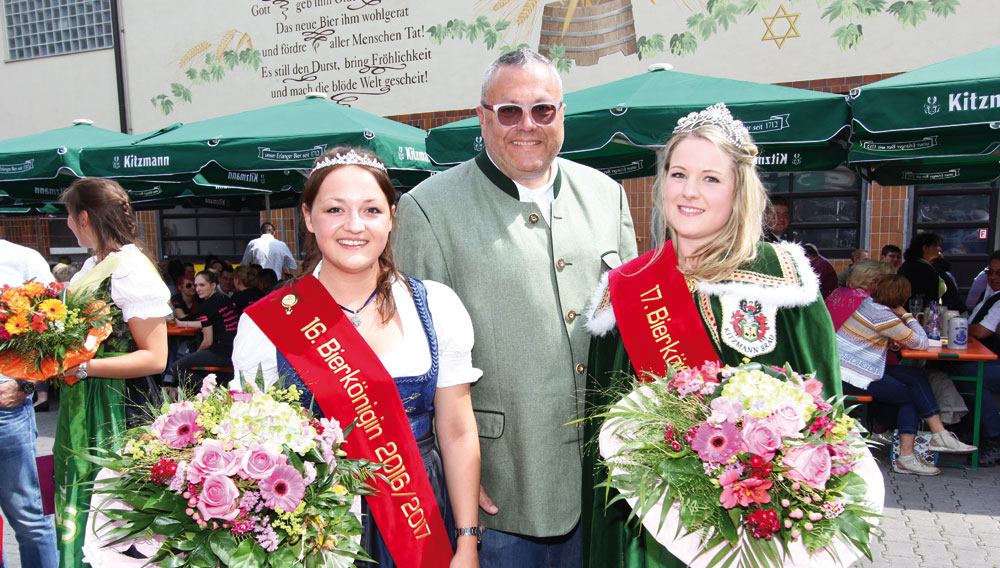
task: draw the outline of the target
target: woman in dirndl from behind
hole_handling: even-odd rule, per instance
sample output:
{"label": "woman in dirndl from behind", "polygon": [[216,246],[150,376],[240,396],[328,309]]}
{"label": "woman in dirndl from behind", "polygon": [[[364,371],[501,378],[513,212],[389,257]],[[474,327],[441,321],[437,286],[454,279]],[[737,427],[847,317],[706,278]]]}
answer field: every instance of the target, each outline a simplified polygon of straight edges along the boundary
{"label": "woman in dirndl from behind", "polygon": [[[769,198],[754,166],[758,151],[744,125],[733,117],[723,103],[719,103],[681,119],[665,147],[658,152],[658,170],[654,188],[654,203],[665,224],[666,234],[656,235],[658,247],[604,276],[588,310],[588,328],[594,336],[588,367],[597,380],[588,397],[588,408],[600,408],[616,401],[608,399],[609,386],[644,370],[663,376],[668,362],[694,368],[709,360],[736,367],[746,360],[782,367],[787,363],[798,372],[814,373],[823,386],[823,397],[842,394],[834,329],[819,291],[819,282],[800,246],[789,242],[771,243],[762,241],[762,222]],[[631,509],[623,500],[604,507],[615,496],[600,489],[584,493],[585,566],[626,566],[630,568],[686,565],[644,530],[627,521]],[[634,331],[662,321],[670,332],[671,345],[644,343]],[[584,487],[593,488],[607,478],[607,469],[595,463],[597,449],[592,447],[584,467]],[[591,419],[587,439],[596,439],[600,424]],[[648,300],[658,297],[657,310],[643,310]]]}
{"label": "woman in dirndl from behind", "polygon": [[60,403],[55,441],[56,521],[61,567],[82,567],[82,551],[91,493],[85,484],[97,474],[92,464],[72,454],[93,446],[117,451],[120,438],[127,428],[137,425],[148,403],[156,403],[158,392],[154,376],[165,369],[167,357],[166,317],[170,312],[169,291],[155,266],[143,250],[129,198],[123,188],[114,181],[100,178],[84,178],[74,182],[59,198],[68,210],[68,225],[81,246],[95,251],[68,285],[70,293],[89,293],[113,305],[113,331],[92,360],[66,370],[61,378],[65,381],[59,390]]}

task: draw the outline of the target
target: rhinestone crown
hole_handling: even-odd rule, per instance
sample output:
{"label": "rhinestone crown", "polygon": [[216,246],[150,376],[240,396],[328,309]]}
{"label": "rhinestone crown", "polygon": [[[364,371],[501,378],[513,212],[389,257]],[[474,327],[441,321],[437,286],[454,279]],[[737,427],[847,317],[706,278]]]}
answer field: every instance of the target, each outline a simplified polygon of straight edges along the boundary
{"label": "rhinestone crown", "polygon": [[337,165],[361,165],[371,167],[386,172],[386,168],[380,160],[361,155],[352,149],[346,153],[341,154],[331,157],[326,157],[319,161],[313,168],[311,174],[322,168]]}
{"label": "rhinestone crown", "polygon": [[728,140],[741,148],[746,149],[747,140],[750,136],[749,132],[742,122],[734,118],[724,103],[719,102],[699,112],[692,112],[679,120],[672,134],[689,133],[699,127],[709,125],[719,128]]}

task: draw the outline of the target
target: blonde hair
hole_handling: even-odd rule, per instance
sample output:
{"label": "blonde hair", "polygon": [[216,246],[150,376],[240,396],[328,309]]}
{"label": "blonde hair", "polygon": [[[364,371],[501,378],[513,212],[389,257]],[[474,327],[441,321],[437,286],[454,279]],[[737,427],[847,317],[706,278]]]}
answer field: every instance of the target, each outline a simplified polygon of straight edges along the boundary
{"label": "blonde hair", "polygon": [[870,291],[878,281],[887,275],[895,273],[894,267],[889,263],[872,259],[866,259],[857,263],[851,272],[847,282],[847,287],[864,289]]}
{"label": "blonde hair", "polygon": [[732,212],[721,233],[715,240],[695,251],[696,262],[692,268],[680,268],[684,275],[699,281],[715,282],[720,281],[740,266],[756,257],[757,245],[763,234],[763,216],[768,203],[766,191],[757,173],[755,161],[758,150],[750,138],[745,138],[739,146],[729,140],[718,127],[711,125],[702,125],[689,132],[676,133],[657,154],[657,174],[654,184],[654,205],[658,219],[654,219],[654,226],[665,227],[665,231],[656,233],[654,242],[658,249],[663,246],[668,235],[673,238],[672,229],[666,221],[664,206],[666,177],[673,151],[680,142],[690,137],[697,137],[711,142],[728,156],[732,162],[734,170],[734,191]]}

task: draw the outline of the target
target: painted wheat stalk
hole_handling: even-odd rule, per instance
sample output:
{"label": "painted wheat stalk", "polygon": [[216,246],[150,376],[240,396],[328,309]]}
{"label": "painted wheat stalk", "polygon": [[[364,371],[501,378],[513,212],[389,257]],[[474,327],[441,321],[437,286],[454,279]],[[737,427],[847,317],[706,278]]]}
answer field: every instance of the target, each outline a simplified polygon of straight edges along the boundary
{"label": "painted wheat stalk", "polygon": [[532,14],[539,0],[527,0],[524,4],[518,16],[517,21],[518,25],[520,25],[527,21]]}
{"label": "painted wheat stalk", "polygon": [[180,61],[180,67],[184,67],[197,56],[211,47],[210,43],[206,41],[203,41],[190,48],[182,57]]}
{"label": "painted wheat stalk", "polygon": [[221,61],[226,50],[238,31],[235,29],[231,29],[224,34],[216,49],[215,56],[215,61]]}

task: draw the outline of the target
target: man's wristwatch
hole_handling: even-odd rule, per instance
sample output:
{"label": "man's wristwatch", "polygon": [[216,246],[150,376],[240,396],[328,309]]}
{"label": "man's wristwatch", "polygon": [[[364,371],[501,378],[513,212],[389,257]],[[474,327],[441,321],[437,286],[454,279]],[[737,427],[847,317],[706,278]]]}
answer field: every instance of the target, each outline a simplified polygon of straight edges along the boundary
{"label": "man's wristwatch", "polygon": [[482,543],[483,529],[481,526],[475,526],[473,527],[461,527],[455,529],[455,535],[456,539],[463,536],[477,536],[477,544]]}
{"label": "man's wristwatch", "polygon": [[88,376],[87,370],[88,362],[84,361],[78,365],[77,370],[75,374],[76,378],[81,380],[87,378]]}
{"label": "man's wristwatch", "polygon": [[20,391],[26,395],[30,395],[35,392],[36,386],[34,382],[27,380],[16,379],[17,384],[18,383]]}

